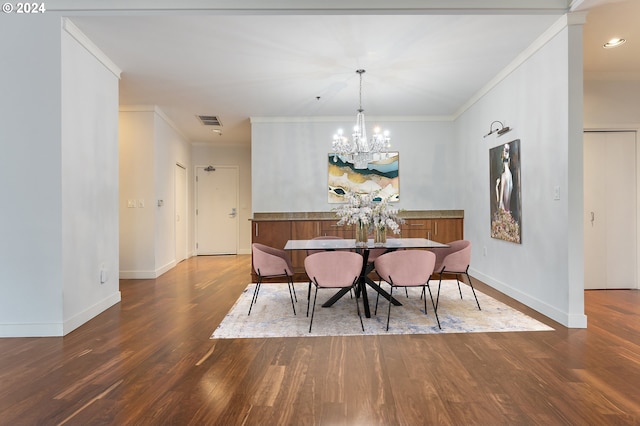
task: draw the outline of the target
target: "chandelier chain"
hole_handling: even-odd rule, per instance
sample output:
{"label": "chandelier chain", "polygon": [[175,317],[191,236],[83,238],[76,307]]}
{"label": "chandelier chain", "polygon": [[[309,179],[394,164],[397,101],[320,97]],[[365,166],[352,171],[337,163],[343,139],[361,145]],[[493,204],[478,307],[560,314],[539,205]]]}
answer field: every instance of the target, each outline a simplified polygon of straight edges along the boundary
{"label": "chandelier chain", "polygon": [[359,108],[358,112],[362,112],[364,111],[362,107],[362,74],[366,71],[362,69],[356,71],[359,75]]}

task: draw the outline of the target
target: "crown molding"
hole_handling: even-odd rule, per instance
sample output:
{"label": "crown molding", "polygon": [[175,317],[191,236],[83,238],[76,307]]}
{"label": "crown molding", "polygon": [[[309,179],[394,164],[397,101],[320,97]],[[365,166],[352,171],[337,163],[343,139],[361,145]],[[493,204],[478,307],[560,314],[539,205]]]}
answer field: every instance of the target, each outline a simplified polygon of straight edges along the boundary
{"label": "crown molding", "polygon": [[189,138],[184,135],[184,134],[178,127],[164,112],[161,108],[155,105],[119,105],[119,112],[151,112],[156,114],[166,122],[173,130],[177,132],[180,137],[187,143],[192,144]]}
{"label": "crown molding", "polygon": [[460,116],[494,88],[542,48],[558,34],[570,25],[583,25],[586,21],[587,12],[576,12],[564,15],[553,24],[530,45],[523,51],[508,65],[465,103],[454,115],[455,119],[459,118]]}
{"label": "crown molding", "polygon": [[[251,124],[262,123],[332,123],[346,121],[354,121],[354,115],[350,115],[348,116],[331,116],[297,117],[289,117],[285,116],[281,117],[250,117]],[[367,121],[403,122],[445,122],[454,121],[455,117],[453,116],[372,116],[367,116]]]}
{"label": "crown molding", "polygon": [[374,14],[484,14],[488,13],[495,14],[530,13],[539,14],[560,14],[569,11],[569,0],[396,0],[392,1],[386,0],[317,0],[184,0],[178,2],[174,0],[95,0],[89,1],[67,0],[47,0],[47,11],[67,13],[115,12],[122,13],[174,13],[178,11],[238,14],[320,14],[343,13]]}
{"label": "crown molding", "polygon": [[62,25],[63,29],[91,54],[120,80],[121,77],[122,70],[103,52],[68,18],[62,18]]}

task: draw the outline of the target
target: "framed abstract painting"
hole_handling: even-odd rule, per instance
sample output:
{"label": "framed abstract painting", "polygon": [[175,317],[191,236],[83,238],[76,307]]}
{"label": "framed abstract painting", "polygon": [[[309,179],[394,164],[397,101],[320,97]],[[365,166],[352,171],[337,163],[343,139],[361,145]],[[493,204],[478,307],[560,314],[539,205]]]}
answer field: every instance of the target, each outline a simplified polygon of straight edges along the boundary
{"label": "framed abstract painting", "polygon": [[339,155],[328,154],[328,203],[344,203],[344,196],[347,192],[364,193],[371,193],[380,190],[380,197],[384,197],[393,202],[399,201],[399,152],[394,152],[377,154],[377,158],[369,162],[366,169],[356,169],[353,164],[342,159]]}

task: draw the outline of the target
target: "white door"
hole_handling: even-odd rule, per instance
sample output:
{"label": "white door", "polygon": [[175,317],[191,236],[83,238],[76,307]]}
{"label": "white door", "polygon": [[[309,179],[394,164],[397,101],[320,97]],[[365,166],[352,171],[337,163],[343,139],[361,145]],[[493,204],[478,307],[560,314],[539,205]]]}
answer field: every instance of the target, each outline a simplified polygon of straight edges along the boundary
{"label": "white door", "polygon": [[187,200],[186,196],[187,190],[187,177],[186,168],[176,163],[175,172],[175,254],[176,264],[187,258]]}
{"label": "white door", "polygon": [[238,168],[234,166],[196,167],[196,222],[197,232],[196,250],[198,255],[233,254],[237,254],[238,222]]}
{"label": "white door", "polygon": [[585,132],[584,137],[584,245],[585,289],[637,288],[637,262],[636,167],[636,132]]}

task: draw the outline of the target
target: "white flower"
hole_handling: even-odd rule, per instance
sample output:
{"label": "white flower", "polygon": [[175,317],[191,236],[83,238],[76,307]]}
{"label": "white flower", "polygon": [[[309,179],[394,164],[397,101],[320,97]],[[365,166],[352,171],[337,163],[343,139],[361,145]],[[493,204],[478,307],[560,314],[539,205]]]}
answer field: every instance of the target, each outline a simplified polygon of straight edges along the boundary
{"label": "white flower", "polygon": [[371,228],[388,228],[396,234],[400,232],[400,224],[405,222],[399,217],[397,209],[388,207],[388,197],[381,197],[380,201],[374,201],[379,195],[380,191],[376,191],[368,194],[361,194],[350,192],[346,193],[344,198],[348,202],[343,206],[334,210],[339,218],[338,225],[351,225],[361,223]]}

